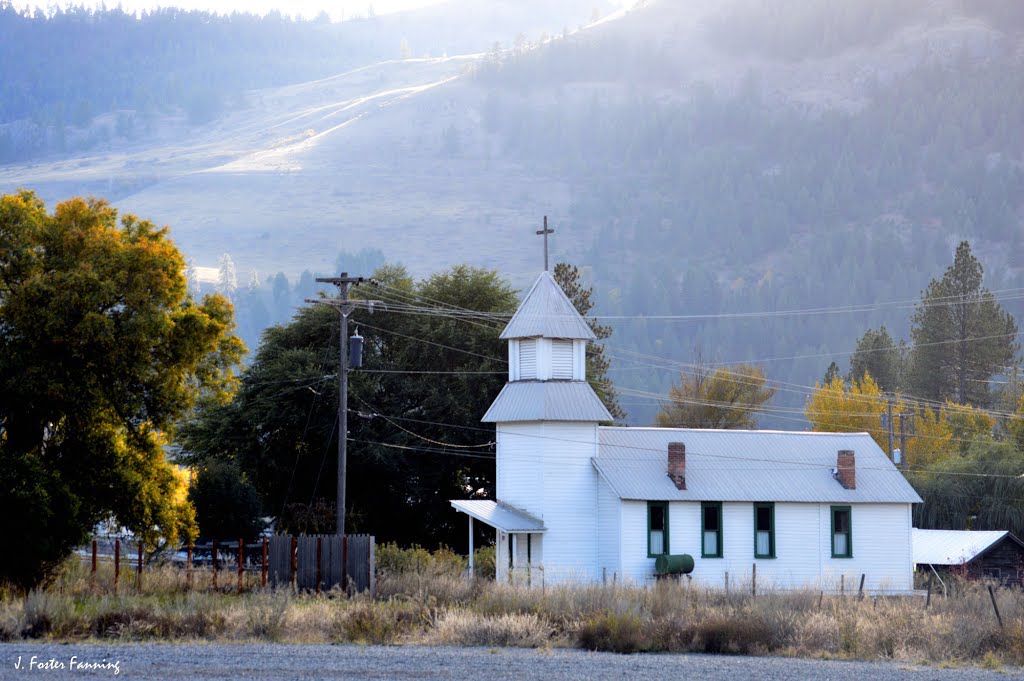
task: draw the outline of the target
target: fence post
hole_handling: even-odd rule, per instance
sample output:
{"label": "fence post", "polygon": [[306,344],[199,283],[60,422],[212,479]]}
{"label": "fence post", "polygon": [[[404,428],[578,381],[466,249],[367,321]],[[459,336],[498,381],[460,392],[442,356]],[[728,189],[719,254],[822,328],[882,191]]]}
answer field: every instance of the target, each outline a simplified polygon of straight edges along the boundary
{"label": "fence post", "polygon": [[297,574],[297,538],[292,535],[291,540],[290,566],[291,572],[291,582],[297,590],[296,576]]}
{"label": "fence post", "polygon": [[866,574],[862,573],[858,590],[858,600],[863,600],[863,594],[865,579],[865,575]]}
{"label": "fence post", "polygon": [[818,606],[818,610],[820,611],[822,607],[824,592],[825,591],[821,590],[819,596]]}
{"label": "fence post", "polygon": [[262,540],[262,558],[261,581],[261,587],[266,587],[267,583],[267,572],[268,566],[267,562],[268,558],[268,539],[264,536]]}
{"label": "fence post", "polygon": [[724,583],[725,595],[728,599],[729,593],[729,575],[728,571],[725,571],[724,578]]}
{"label": "fence post", "polygon": [[756,564],[754,562],[752,572],[752,596],[756,596]]}
{"label": "fence post", "polygon": [[244,547],[243,538],[240,537],[238,541],[238,592],[241,593],[244,589]]}
{"label": "fence post", "polygon": [[119,580],[120,570],[120,540],[115,538],[115,543],[114,564],[115,568],[114,579],[114,588],[116,593]]}
{"label": "fence post", "polygon": [[218,567],[218,542],[214,539],[212,546],[212,565],[213,571],[212,576],[213,584],[213,588],[216,589],[218,585],[217,583]]}
{"label": "fence post", "polygon": [[142,582],[143,556],[143,545],[141,539],[138,542],[138,556],[137,571],[136,582],[137,590],[141,592]]}
{"label": "fence post", "polygon": [[840,594],[844,596],[845,588],[845,575],[841,573],[840,580]]}
{"label": "fence post", "polygon": [[929,608],[930,604],[934,574],[930,574],[927,585],[927,593],[925,607],[926,611]]}
{"label": "fence post", "polygon": [[193,556],[193,544],[190,542],[187,547],[186,558],[186,577],[187,587],[191,589],[193,580],[192,578]]}
{"label": "fence post", "polygon": [[91,571],[91,574],[95,575],[97,568],[97,540],[94,538],[92,541]]}
{"label": "fence post", "polygon": [[999,611],[994,593],[993,587],[989,584],[988,590],[995,614],[1000,627],[1002,629],[1004,625]]}

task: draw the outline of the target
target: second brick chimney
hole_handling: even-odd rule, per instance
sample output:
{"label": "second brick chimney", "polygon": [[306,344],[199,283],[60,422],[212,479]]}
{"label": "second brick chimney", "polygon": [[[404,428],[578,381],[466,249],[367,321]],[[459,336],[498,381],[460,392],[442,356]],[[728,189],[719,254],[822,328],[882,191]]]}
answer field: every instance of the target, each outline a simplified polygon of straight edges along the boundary
{"label": "second brick chimney", "polygon": [[678,489],[681,490],[686,490],[686,470],[685,447],[684,443],[674,442],[668,443],[668,475]]}
{"label": "second brick chimney", "polygon": [[839,450],[837,458],[837,478],[844,489],[856,489],[856,479],[855,454],[853,450]]}

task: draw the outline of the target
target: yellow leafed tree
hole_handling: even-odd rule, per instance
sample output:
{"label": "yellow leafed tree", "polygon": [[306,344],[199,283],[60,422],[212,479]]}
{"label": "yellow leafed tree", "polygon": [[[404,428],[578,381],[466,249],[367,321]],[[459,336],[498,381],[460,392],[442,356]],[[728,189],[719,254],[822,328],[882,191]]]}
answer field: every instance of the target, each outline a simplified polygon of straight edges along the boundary
{"label": "yellow leafed tree", "polygon": [[[871,376],[866,372],[861,380],[847,383],[838,376],[823,386],[818,384],[807,402],[805,415],[812,425],[812,430],[819,432],[868,432],[883,451],[888,451],[888,428],[882,427],[882,415],[887,411],[888,399]],[[893,414],[915,414],[914,435],[907,438],[907,465],[911,467],[929,464],[949,454],[951,449],[952,430],[942,414],[925,406],[913,405],[898,394],[893,397]]]}

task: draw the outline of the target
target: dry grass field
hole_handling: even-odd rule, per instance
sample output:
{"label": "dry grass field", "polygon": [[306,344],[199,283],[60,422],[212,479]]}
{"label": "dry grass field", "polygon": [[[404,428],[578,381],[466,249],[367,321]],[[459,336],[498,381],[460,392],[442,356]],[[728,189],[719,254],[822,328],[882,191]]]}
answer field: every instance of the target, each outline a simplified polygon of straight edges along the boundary
{"label": "dry grass field", "polygon": [[816,591],[743,593],[704,588],[692,583],[663,582],[648,588],[596,585],[539,589],[496,584],[487,578],[465,579],[461,559],[448,552],[435,553],[383,546],[376,598],[363,595],[347,598],[337,591],[317,595],[254,587],[238,594],[232,579],[224,579],[220,589],[211,589],[208,573],[195,573],[190,589],[181,570],[168,567],[145,572],[141,591],[126,577],[116,592],[106,566],[93,576],[76,558],[49,587],[26,595],[5,592],[0,600],[0,640],[105,641],[340,643],[479,646],[570,647],[626,653],[664,651],[898,661],[933,664],[978,664],[989,667],[1024,664],[1024,592],[1002,589],[995,592],[1004,625],[996,621],[986,583],[955,582],[948,596],[934,595],[927,609],[923,598],[824,595]]}

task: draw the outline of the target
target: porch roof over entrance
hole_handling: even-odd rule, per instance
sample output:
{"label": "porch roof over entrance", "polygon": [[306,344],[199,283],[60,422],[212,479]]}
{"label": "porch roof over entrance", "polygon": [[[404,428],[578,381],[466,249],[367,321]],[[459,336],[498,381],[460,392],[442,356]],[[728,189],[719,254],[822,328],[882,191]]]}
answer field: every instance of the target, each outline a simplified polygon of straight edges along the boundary
{"label": "porch roof over entrance", "polygon": [[542,533],[546,531],[543,521],[503,503],[489,500],[451,500],[451,505],[458,511],[465,513],[471,517],[495,528],[500,531],[511,534],[528,533]]}

